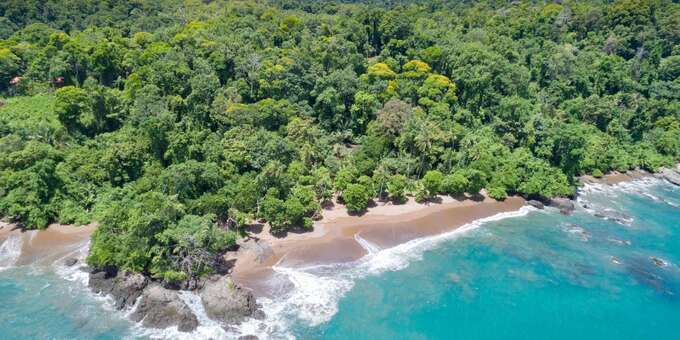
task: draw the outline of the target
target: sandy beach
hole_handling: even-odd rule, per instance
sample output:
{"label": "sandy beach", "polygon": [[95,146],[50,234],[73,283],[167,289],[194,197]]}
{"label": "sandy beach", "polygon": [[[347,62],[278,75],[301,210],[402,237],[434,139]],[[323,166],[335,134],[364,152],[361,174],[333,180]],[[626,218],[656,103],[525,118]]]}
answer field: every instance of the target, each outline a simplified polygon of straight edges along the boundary
{"label": "sandy beach", "polygon": [[16,259],[14,265],[40,264],[49,264],[68,255],[81,248],[88,242],[92,233],[96,228],[94,224],[79,226],[53,224],[44,230],[31,230],[23,231],[12,224],[2,222],[0,225],[0,242],[5,242],[9,237],[21,238],[21,248],[20,253]]}
{"label": "sandy beach", "polygon": [[460,201],[450,197],[439,196],[439,203],[419,204],[412,199],[403,204],[380,203],[361,216],[350,216],[344,207],[336,204],[332,209],[323,211],[324,218],[316,223],[313,233],[295,234],[282,238],[277,238],[270,235],[266,227],[260,232],[251,236],[255,239],[245,242],[235,257],[237,258],[232,275],[236,282],[251,289],[258,295],[269,295],[277,289],[277,282],[272,281],[272,266],[278,264],[285,266],[303,266],[354,261],[367,254],[366,248],[360,244],[358,240],[365,240],[370,245],[381,249],[388,248],[419,238],[441,234],[455,229],[473,221],[500,213],[518,210],[526,203],[521,197],[510,197],[503,201],[497,201],[487,197],[480,200],[465,199]]}

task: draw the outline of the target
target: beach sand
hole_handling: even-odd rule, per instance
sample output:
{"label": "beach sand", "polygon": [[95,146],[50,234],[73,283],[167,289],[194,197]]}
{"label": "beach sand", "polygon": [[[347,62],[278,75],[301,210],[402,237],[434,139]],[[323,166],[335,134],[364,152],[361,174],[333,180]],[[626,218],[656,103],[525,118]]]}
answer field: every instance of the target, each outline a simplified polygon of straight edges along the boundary
{"label": "beach sand", "polygon": [[68,255],[81,248],[89,242],[90,236],[96,227],[92,224],[81,226],[73,226],[69,225],[53,224],[44,230],[28,230],[24,231],[16,227],[16,225],[2,222],[0,225],[0,242],[4,242],[9,237],[21,237],[21,253],[17,259],[15,265],[41,264],[49,264]]}
{"label": "beach sand", "polygon": [[259,241],[251,240],[246,242],[235,256],[237,260],[232,274],[234,281],[253,290],[256,295],[267,296],[278,290],[281,283],[274,280],[272,266],[277,264],[289,267],[296,267],[320,264],[349,262],[357,260],[367,254],[367,250],[356,240],[359,238],[380,249],[389,248],[419,238],[445,233],[471,222],[500,213],[518,210],[526,203],[521,197],[510,197],[503,201],[497,201],[487,197],[482,197],[478,200],[467,199],[461,200],[440,196],[440,203],[418,204],[411,199],[407,203],[398,205],[387,203],[371,208],[363,216],[350,216],[343,206],[336,204],[334,208],[323,212],[324,219],[315,223],[314,231],[306,234],[295,234],[282,238],[276,238],[270,235],[266,227],[259,233],[252,236]]}

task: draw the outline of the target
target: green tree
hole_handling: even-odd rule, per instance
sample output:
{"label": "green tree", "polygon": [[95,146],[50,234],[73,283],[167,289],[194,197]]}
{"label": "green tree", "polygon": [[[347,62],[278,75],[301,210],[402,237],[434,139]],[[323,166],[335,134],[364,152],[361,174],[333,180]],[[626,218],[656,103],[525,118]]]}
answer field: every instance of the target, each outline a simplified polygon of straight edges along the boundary
{"label": "green tree", "polygon": [[422,179],[422,183],[426,191],[429,198],[435,197],[441,191],[444,178],[443,174],[437,170],[429,170]]}
{"label": "green tree", "polygon": [[90,128],[94,118],[89,97],[86,90],[72,86],[67,86],[57,90],[56,95],[54,111],[58,116],[63,125],[71,132],[76,132],[85,133]]}
{"label": "green tree", "polygon": [[391,199],[396,202],[403,202],[406,198],[405,193],[407,185],[407,179],[405,176],[398,174],[392,175],[387,183],[387,190],[389,194]]}
{"label": "green tree", "polygon": [[363,185],[359,184],[350,184],[343,192],[342,197],[345,204],[349,212],[358,213],[364,211],[367,207],[368,203],[372,196],[370,190]]}
{"label": "green tree", "polygon": [[459,195],[464,194],[469,187],[469,182],[467,178],[461,171],[445,176],[442,182],[442,191],[448,194],[453,195]]}

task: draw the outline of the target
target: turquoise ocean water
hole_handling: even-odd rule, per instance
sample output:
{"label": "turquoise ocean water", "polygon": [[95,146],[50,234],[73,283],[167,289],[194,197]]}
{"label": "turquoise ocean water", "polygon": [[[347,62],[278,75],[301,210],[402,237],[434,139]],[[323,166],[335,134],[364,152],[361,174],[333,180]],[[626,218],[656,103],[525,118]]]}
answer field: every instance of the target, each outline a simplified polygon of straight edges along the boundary
{"label": "turquoise ocean water", "polygon": [[[586,186],[578,199],[587,209],[580,207],[570,216],[562,216],[554,208],[540,211],[524,208],[518,212],[499,216],[466,226],[460,231],[432,238],[416,240],[392,249],[381,250],[360,239],[372,253],[357,263],[303,268],[276,268],[278,275],[290,280],[295,289],[272,300],[260,299],[268,317],[263,321],[246,322],[235,331],[267,338],[336,339],[680,339],[680,189],[660,181],[649,179],[615,187]],[[79,275],[59,268],[18,267],[0,271],[0,338],[133,338],[141,336],[138,327],[126,321],[121,313],[111,311],[104,300],[87,293]],[[187,337],[226,337],[232,335],[212,325],[205,325],[199,331]],[[145,333],[145,336],[172,336],[178,333]],[[595,216],[599,211],[611,219]]]}

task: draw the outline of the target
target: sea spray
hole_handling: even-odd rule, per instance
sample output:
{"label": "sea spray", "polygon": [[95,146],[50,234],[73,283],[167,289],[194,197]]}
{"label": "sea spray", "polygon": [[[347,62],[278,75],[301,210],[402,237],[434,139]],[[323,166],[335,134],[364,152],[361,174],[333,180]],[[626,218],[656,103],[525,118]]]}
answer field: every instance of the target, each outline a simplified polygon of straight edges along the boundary
{"label": "sea spray", "polygon": [[[85,260],[89,251],[90,241],[88,240],[76,245],[74,250],[58,259],[54,263],[55,271],[59,276],[68,281],[76,282],[82,286],[87,287],[89,279],[89,274],[83,270],[81,264],[85,264]],[[77,260],[76,264],[69,266],[65,265],[65,260],[72,258]]]}
{"label": "sea spray", "polygon": [[363,248],[366,250],[367,254],[373,254],[378,252],[381,250],[380,247],[361,237],[359,233],[358,233],[354,235],[354,237],[355,241]]}
{"label": "sea spray", "polygon": [[11,268],[14,265],[21,254],[23,243],[22,241],[23,239],[22,235],[16,234],[11,234],[0,246],[0,270]]}

